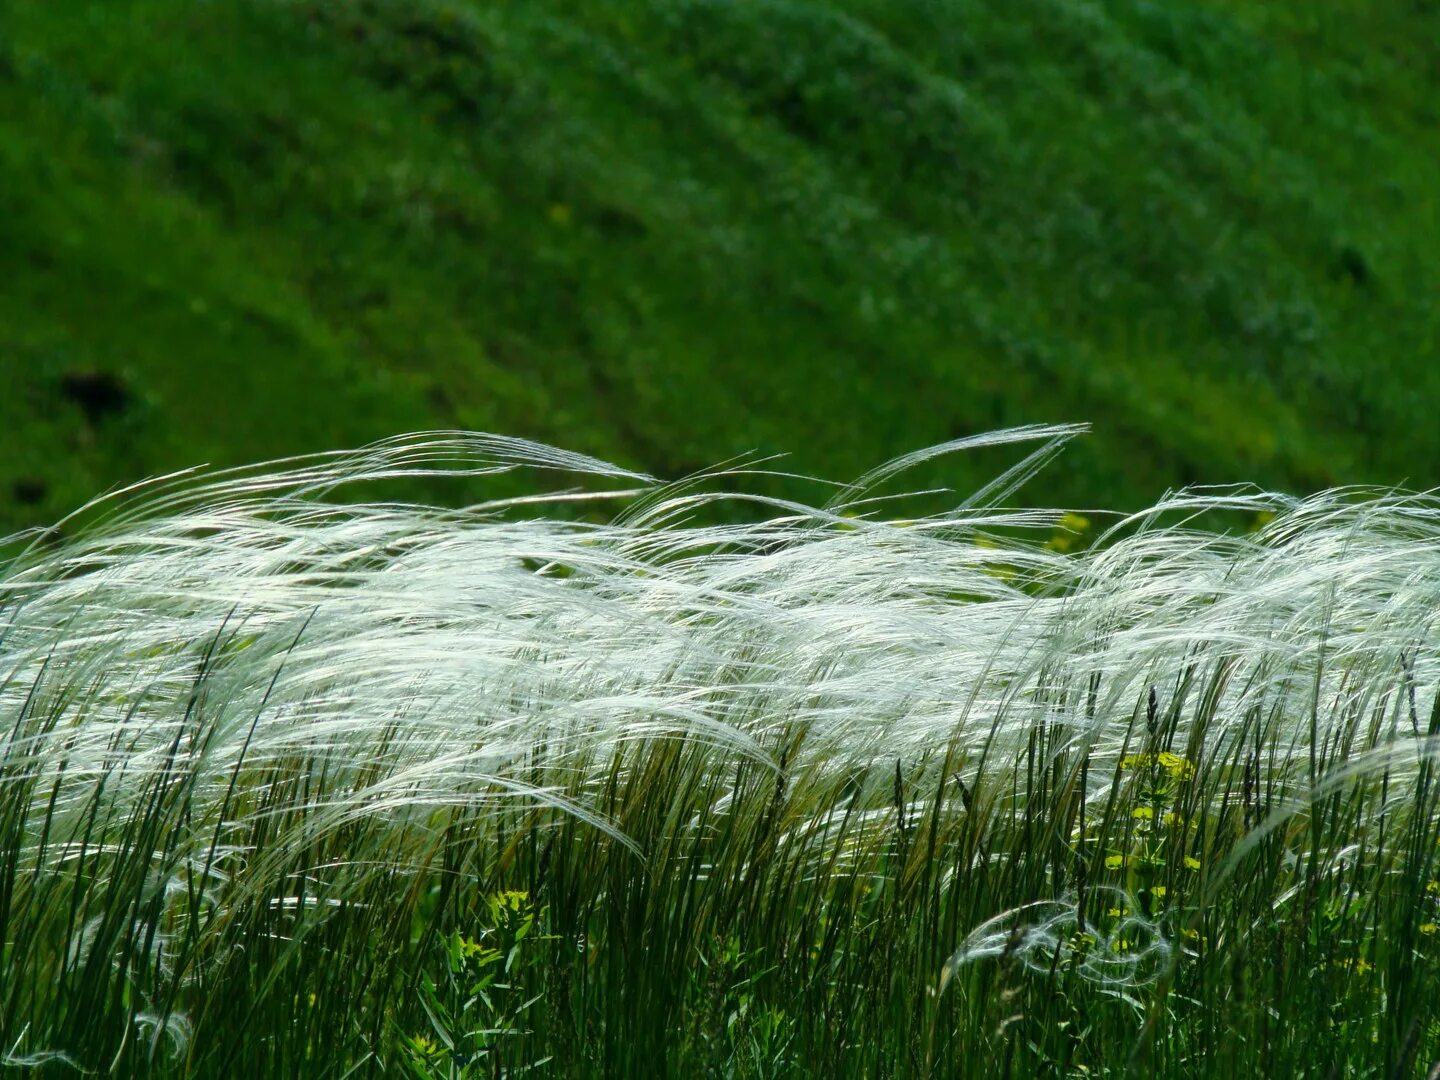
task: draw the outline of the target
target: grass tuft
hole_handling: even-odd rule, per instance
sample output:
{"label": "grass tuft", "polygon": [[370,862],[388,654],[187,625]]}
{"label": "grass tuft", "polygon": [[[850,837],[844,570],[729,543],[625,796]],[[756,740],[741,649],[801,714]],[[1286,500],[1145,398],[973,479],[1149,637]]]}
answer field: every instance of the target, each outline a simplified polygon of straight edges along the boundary
{"label": "grass tuft", "polygon": [[[1430,496],[1340,491],[1298,500],[1246,490],[1185,492],[1091,532],[1098,515],[1008,509],[1000,504],[1078,428],[1028,428],[938,449],[1035,442],[1037,450],[978,495],[924,518],[886,519],[880,485],[933,453],[884,466],[822,505],[749,496],[752,521],[713,525],[724,472],[673,485],[544,446],[462,433],[408,437],[349,452],[142,485],[81,510],[60,545],[31,544],[0,569],[0,1049],[7,1066],[138,1075],[384,1075],[967,1076],[984,1060],[1006,1075],[1424,1075],[1440,1053],[1440,826],[1434,761],[1440,741],[1440,503]],[[483,478],[529,467],[581,486],[454,509],[329,496],[410,476]],[[1198,517],[1252,520],[1250,531],[1200,531]]]}

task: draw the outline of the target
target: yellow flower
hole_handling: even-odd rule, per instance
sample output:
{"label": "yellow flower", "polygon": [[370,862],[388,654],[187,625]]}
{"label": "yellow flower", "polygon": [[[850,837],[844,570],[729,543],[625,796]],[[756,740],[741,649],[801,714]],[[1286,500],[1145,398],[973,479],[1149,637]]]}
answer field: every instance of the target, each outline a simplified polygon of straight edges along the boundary
{"label": "yellow flower", "polygon": [[1181,780],[1188,780],[1194,776],[1196,769],[1195,764],[1186,758],[1168,751],[1158,754],[1158,763],[1167,770],[1174,779]]}
{"label": "yellow flower", "polygon": [[1150,891],[1152,896],[1158,899],[1163,899],[1167,893],[1167,888],[1161,884],[1156,886],[1152,887]]}
{"label": "yellow flower", "polygon": [[1144,820],[1153,820],[1154,816],[1154,811],[1152,807],[1144,806],[1133,808],[1131,813],[1133,818]]}
{"label": "yellow flower", "polygon": [[1121,769],[1138,768],[1144,767],[1148,765],[1152,762],[1152,755],[1143,754],[1134,754],[1125,756],[1120,763]]}
{"label": "yellow flower", "polygon": [[1182,935],[1189,940],[1197,942],[1201,941],[1201,936],[1198,930],[1191,928],[1189,928],[1182,931]]}
{"label": "yellow flower", "polygon": [[1130,914],[1128,907],[1112,907],[1107,910],[1107,916],[1112,917],[1120,917]]}
{"label": "yellow flower", "polygon": [[1183,865],[1188,869],[1193,870],[1197,870],[1201,868],[1201,864],[1200,860],[1191,856],[1185,856],[1183,860]]}
{"label": "yellow flower", "polygon": [[1434,880],[1430,880],[1425,887],[1425,891],[1429,893],[1440,893],[1440,881]]}
{"label": "yellow flower", "polygon": [[1121,855],[1112,855],[1105,858],[1105,867],[1108,869],[1120,869],[1125,864],[1125,857]]}
{"label": "yellow flower", "polygon": [[1058,524],[1060,528],[1066,529],[1077,532],[1083,532],[1090,527],[1090,520],[1082,515],[1071,512],[1065,512],[1060,518]]}
{"label": "yellow flower", "polygon": [[1429,935],[1434,935],[1437,931],[1437,923],[1432,921],[1421,924],[1418,929],[1422,934]]}
{"label": "yellow flower", "polygon": [[1162,820],[1165,825],[1172,826],[1183,823],[1180,815],[1174,811],[1168,811],[1163,816]]}

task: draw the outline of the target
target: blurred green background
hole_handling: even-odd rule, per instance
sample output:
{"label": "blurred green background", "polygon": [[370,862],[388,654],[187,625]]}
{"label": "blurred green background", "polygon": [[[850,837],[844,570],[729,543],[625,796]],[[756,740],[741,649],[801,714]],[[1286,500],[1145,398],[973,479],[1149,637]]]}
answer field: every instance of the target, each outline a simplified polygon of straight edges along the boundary
{"label": "blurred green background", "polygon": [[[1248,480],[1298,491],[1352,481],[1432,486],[1440,479],[1440,262],[1440,5],[1431,0],[988,0],[546,0],[4,0],[0,15],[0,532],[51,520],[108,486],[197,462],[237,463],[440,426],[539,438],[672,477],[746,450],[789,451],[788,469],[847,479],[890,456],[959,435],[1025,422],[1091,420],[1097,428],[1024,492],[1033,503],[1135,507],[1182,483]],[[992,474],[996,457],[937,462],[912,481],[967,488]]]}

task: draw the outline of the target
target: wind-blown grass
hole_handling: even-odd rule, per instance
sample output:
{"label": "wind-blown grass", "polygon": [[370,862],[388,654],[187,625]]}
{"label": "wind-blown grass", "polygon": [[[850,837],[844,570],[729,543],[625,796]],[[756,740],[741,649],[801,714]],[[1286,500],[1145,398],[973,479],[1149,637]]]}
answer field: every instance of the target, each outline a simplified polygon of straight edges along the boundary
{"label": "wind-blown grass", "polygon": [[[1000,506],[1077,429],[1032,427],[952,444],[888,465],[816,506],[756,498],[753,523],[704,525],[725,473],[669,485],[580,456],[513,440],[456,434],[398,439],[359,451],[149,484],[85,508],[57,544],[39,535],[0,571],[0,1053],[10,1065],[142,1075],[578,1075],[971,1075],[982,1060],[1007,1075],[1422,1075],[1440,1051],[1436,747],[1440,732],[1440,503],[1430,497],[1336,491],[1300,501],[1246,490],[1179,494],[1079,545],[1084,518]],[[877,487],[940,452],[1032,440],[1041,447],[985,491],[932,516],[890,520]],[[401,475],[481,475],[523,467],[586,478],[584,488],[461,509],[328,500]],[[1187,527],[1216,510],[1260,514],[1267,523],[1239,536]]]}

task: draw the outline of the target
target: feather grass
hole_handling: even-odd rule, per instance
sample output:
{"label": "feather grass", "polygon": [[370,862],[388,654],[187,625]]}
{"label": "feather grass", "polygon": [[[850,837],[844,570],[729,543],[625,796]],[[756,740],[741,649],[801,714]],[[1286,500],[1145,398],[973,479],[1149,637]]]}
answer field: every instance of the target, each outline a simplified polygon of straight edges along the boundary
{"label": "feather grass", "polygon": [[[1074,516],[1000,506],[1079,429],[1034,427],[945,445],[880,468],[820,506],[759,498],[760,521],[712,525],[725,471],[673,485],[553,448],[460,433],[405,437],[354,451],[140,485],[83,508],[59,547],[31,542],[0,571],[0,972],[0,1045],[10,1066],[146,1075],[508,1075],[536,1066],[570,1075],[969,1075],[983,1055],[1012,1075],[1166,1074],[1413,1075],[1439,1053],[1435,753],[1440,735],[1440,502],[1429,496],[1339,490],[1300,500],[1244,489],[1178,493],[1073,549]],[[886,520],[877,487],[937,453],[1030,442],[1040,447],[982,492],[932,516]],[[586,486],[465,508],[329,501],[336,492],[411,476],[482,476],[524,467]],[[1235,510],[1270,518],[1257,532],[1225,535],[1196,528],[1197,516]],[[617,503],[606,524],[565,513],[590,499]]]}

